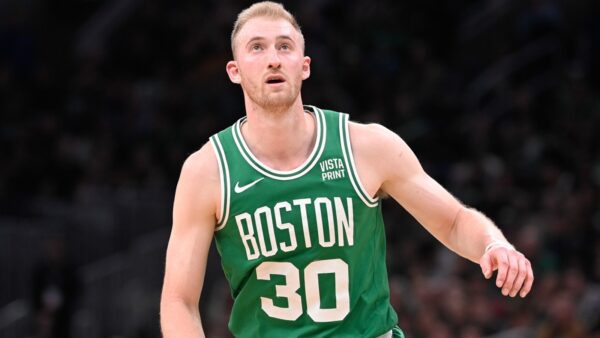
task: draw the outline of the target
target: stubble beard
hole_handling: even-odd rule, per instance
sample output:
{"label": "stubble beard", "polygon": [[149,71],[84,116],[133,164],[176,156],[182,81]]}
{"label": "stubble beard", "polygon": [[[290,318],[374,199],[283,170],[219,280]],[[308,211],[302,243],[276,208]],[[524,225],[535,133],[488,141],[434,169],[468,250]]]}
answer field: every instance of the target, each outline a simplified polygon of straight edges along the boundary
{"label": "stubble beard", "polygon": [[266,111],[277,113],[284,112],[290,108],[296,100],[300,93],[301,83],[297,86],[293,86],[288,89],[284,89],[284,92],[275,92],[277,93],[261,91],[247,91],[248,96],[253,103]]}

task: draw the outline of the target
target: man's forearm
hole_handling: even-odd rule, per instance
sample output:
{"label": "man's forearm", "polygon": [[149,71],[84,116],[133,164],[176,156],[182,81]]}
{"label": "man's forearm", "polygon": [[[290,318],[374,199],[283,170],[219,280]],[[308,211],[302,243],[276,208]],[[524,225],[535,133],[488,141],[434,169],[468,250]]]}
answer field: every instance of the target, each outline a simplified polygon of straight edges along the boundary
{"label": "man's forearm", "polygon": [[462,256],[474,262],[478,263],[485,250],[487,245],[501,245],[508,242],[498,227],[487,217],[482,213],[472,208],[465,207],[459,211],[452,227],[449,244],[450,249]]}
{"label": "man's forearm", "polygon": [[204,338],[205,336],[201,323],[199,311],[197,306],[191,306],[180,300],[170,300],[172,301],[163,300],[161,303],[161,316],[160,320],[162,333],[164,338],[177,338],[182,337]]}

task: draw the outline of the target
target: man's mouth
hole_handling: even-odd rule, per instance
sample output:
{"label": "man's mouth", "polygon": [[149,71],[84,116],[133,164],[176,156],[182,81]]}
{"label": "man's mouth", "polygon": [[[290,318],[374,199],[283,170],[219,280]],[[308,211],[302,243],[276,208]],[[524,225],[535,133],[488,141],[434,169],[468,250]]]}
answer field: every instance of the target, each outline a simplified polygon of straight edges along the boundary
{"label": "man's mouth", "polygon": [[276,84],[285,82],[284,78],[280,76],[271,76],[267,78],[266,83],[269,84]]}

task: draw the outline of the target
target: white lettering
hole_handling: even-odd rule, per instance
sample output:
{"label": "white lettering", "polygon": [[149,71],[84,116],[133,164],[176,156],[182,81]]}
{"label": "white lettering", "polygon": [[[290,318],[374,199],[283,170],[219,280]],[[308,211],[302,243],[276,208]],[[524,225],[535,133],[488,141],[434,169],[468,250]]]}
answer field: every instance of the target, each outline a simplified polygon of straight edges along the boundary
{"label": "white lettering", "polygon": [[[236,215],[235,219],[238,227],[241,239],[245,249],[248,260],[252,260],[258,258],[261,252],[259,252],[254,234],[251,216],[247,212],[242,214]],[[246,235],[242,221],[245,220],[248,231]]]}
{"label": "white lettering", "polygon": [[275,205],[274,209],[275,221],[276,227],[282,230],[287,230],[289,234],[290,241],[289,245],[283,242],[280,243],[280,247],[282,251],[287,252],[294,251],[297,247],[297,243],[293,224],[289,223],[282,223],[281,216],[281,209],[285,209],[285,211],[289,212],[291,211],[291,207],[290,203],[286,202],[280,202]]}
{"label": "white lettering", "polygon": [[[325,248],[333,247],[335,245],[341,247],[354,245],[354,220],[353,201],[351,197],[319,197],[313,200],[309,198],[298,199],[291,201],[281,201],[271,207],[265,206],[258,208],[252,214],[245,212],[235,216],[238,231],[248,260],[253,260],[261,257],[271,257],[277,255],[279,251],[290,252],[297,250],[299,245],[307,249],[312,247],[311,235],[317,236],[318,246]],[[298,234],[302,234],[304,241],[298,238]],[[289,220],[295,223],[285,222]]]}
{"label": "white lettering", "polygon": [[[320,197],[314,200],[314,204],[316,220],[319,243],[322,247],[332,247],[335,243],[335,239],[333,215],[332,206],[330,200],[324,197]],[[323,220],[322,216],[321,205],[325,205],[326,217],[327,215],[328,235],[328,240],[325,239],[325,232],[323,226]]]}
{"label": "white lettering", "polygon": [[349,196],[347,199],[347,205],[348,215],[343,206],[341,197],[334,197],[334,201],[336,212],[337,223],[338,237],[338,246],[344,246],[344,234],[346,235],[346,239],[349,246],[353,246],[354,223],[352,199]]}
{"label": "white lettering", "polygon": [[322,172],[337,169],[344,169],[344,165],[342,159],[338,158],[332,158],[334,159],[329,159],[321,161],[319,164]]}
{"label": "white lettering", "polygon": [[293,204],[299,206],[300,208],[302,223],[303,232],[304,236],[305,244],[306,248],[310,248],[312,247],[309,228],[306,206],[312,202],[309,198],[303,198],[305,199],[301,199],[293,200]]}
{"label": "white lettering", "polygon": [[338,170],[334,172],[333,173],[334,179],[343,178],[344,176],[344,171],[342,170]]}
{"label": "white lettering", "polygon": [[[275,255],[278,251],[273,225],[271,209],[265,206],[264,206],[257,209],[254,214],[255,224],[259,242],[261,252],[265,257],[269,257]],[[264,218],[266,222],[267,231],[270,247],[268,250],[266,246],[265,236],[262,225],[261,214],[264,214]]]}

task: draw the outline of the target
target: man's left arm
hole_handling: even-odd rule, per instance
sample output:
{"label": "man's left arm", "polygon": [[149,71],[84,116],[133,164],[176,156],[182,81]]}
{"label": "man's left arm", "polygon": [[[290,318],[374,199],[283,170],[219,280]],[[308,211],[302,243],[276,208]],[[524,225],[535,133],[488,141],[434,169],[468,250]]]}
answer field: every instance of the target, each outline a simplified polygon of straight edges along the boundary
{"label": "man's left arm", "polygon": [[[400,204],[435,237],[450,249],[460,255],[479,264],[485,277],[491,279],[493,272],[497,270],[496,285],[501,288],[504,295],[525,297],[531,289],[533,281],[533,273],[529,260],[512,246],[493,222],[482,213],[461,203],[437,182],[424,171],[416,156],[409,147],[398,135],[379,125],[363,125],[353,124],[351,130],[352,142],[355,152],[361,153],[361,163],[376,163],[371,167],[367,166],[371,177],[376,176],[381,185],[379,191],[391,196]],[[371,149],[365,157],[366,149]]]}

